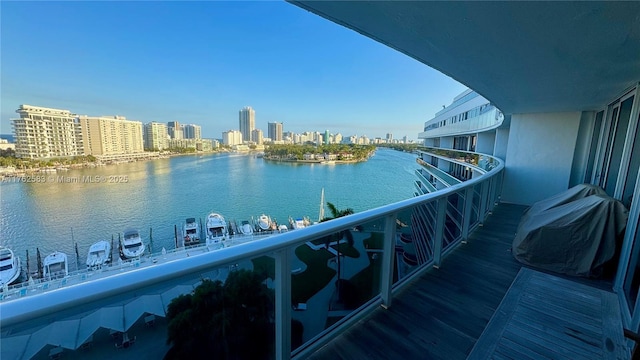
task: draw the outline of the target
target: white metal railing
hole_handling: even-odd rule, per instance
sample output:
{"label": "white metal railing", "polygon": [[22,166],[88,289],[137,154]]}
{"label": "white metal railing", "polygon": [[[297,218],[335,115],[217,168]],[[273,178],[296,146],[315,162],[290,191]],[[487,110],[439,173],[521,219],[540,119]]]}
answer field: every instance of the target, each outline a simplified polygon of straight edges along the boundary
{"label": "white metal railing", "polygon": [[[275,278],[273,282],[275,294],[276,359],[303,358],[352,325],[359,319],[380,305],[386,308],[392,305],[393,294],[433,266],[439,267],[444,256],[454,249],[456,244],[466,240],[474,227],[480,225],[499,197],[502,171],[504,167],[502,160],[485,155],[481,156],[491,158],[492,166],[486,174],[442,190],[297,230],[275,235],[268,238],[218,250],[202,252],[196,256],[159,263],[146,267],[141,266],[132,270],[23,297],[0,304],[0,326],[5,330],[52,314],[73,311],[74,307],[93,303],[100,304],[106,299],[135,292],[139,295],[145,288],[154,287],[189,276],[199,276],[207,271],[265,255],[275,259]],[[381,248],[364,250],[371,264],[378,261],[380,270],[374,278],[372,289],[378,289],[362,304],[339,321],[316,334],[296,350],[291,351],[292,293],[293,289],[292,270],[295,250],[308,242],[321,239],[336,233],[357,228],[355,234],[362,233],[380,234],[383,239]],[[409,229],[413,237],[414,255],[410,246],[402,250],[397,234],[398,228],[402,231]],[[417,259],[417,264],[407,265],[401,259],[400,252],[410,259],[412,255]],[[426,218],[433,219],[434,223],[429,223]]]}
{"label": "white metal railing", "polygon": [[421,139],[446,136],[453,136],[462,134],[466,134],[485,131],[498,127],[502,124],[504,117],[500,110],[495,108],[492,110],[484,113],[472,118],[443,126],[437,128],[424,131],[419,134],[418,138]]}

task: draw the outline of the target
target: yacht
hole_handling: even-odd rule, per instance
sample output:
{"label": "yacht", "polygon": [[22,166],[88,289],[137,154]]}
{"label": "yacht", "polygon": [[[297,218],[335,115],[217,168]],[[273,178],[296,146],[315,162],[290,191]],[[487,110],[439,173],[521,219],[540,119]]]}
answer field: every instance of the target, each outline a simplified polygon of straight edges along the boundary
{"label": "yacht", "polygon": [[253,227],[248,220],[243,220],[239,228],[239,232],[244,235],[252,235],[253,233]]}
{"label": "yacht", "polygon": [[111,260],[111,244],[107,241],[103,240],[95,243],[90,246],[88,253],[86,262],[87,268],[98,268],[110,262]]}
{"label": "yacht", "polygon": [[274,230],[275,226],[275,224],[268,215],[263,214],[258,217],[258,221],[257,225],[261,232],[262,231]]}
{"label": "yacht", "polygon": [[187,218],[185,223],[183,227],[184,246],[188,246],[198,244],[200,240],[200,228],[195,218]]}
{"label": "yacht", "polygon": [[210,213],[207,218],[206,225],[207,234],[206,235],[206,244],[208,245],[217,244],[225,240],[229,235],[228,231],[228,227],[226,222],[223,216],[217,213]]}
{"label": "yacht", "polygon": [[145,250],[145,246],[141,238],[139,231],[134,229],[128,229],[124,231],[124,235],[121,242],[121,253],[125,259],[130,259],[142,256]]}
{"label": "yacht", "polygon": [[16,281],[19,277],[21,273],[21,265],[20,258],[13,253],[13,251],[7,248],[0,248],[0,286],[8,285]]}
{"label": "yacht", "polygon": [[64,277],[68,275],[68,263],[67,254],[60,252],[56,251],[51,254],[45,257],[43,261],[43,277],[46,279],[52,279]]}
{"label": "yacht", "polygon": [[304,217],[305,218],[296,218],[295,220],[292,218],[289,219],[291,228],[294,230],[304,228],[310,225],[310,222],[308,218]]}

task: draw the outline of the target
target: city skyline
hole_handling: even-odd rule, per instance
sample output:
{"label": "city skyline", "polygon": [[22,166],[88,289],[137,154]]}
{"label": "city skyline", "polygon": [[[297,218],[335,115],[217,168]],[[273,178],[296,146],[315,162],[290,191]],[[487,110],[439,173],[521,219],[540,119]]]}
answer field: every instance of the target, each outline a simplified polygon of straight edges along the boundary
{"label": "city skyline", "polygon": [[[237,111],[249,103],[256,111],[256,128],[267,129],[268,122],[282,122],[289,132],[331,129],[333,133],[366,135],[372,138],[383,137],[389,132],[415,139],[424,121],[465,86],[392,49],[282,2],[126,3],[91,3],[4,3],[2,12],[3,84],[0,133],[11,133],[10,119],[15,117],[13,110],[21,104],[73,109],[78,114],[122,114],[131,118],[165,123],[177,120],[182,123],[202,124],[202,137],[217,138],[237,123]],[[85,19],[88,23],[106,24],[118,19],[120,26],[96,26],[79,28],[75,23],[55,20],[67,17]],[[247,21],[241,25],[234,21],[241,14]],[[24,29],[24,20],[38,25]],[[44,59],[42,54],[57,54]]]}

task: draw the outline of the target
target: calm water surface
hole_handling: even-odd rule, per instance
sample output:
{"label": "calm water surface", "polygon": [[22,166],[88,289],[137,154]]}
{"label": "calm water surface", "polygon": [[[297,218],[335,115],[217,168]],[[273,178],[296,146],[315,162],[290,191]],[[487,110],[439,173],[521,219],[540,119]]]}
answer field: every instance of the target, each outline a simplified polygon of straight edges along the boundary
{"label": "calm water surface", "polygon": [[89,246],[98,240],[115,238],[117,245],[118,233],[129,227],[140,229],[145,242],[149,242],[149,233],[152,228],[154,252],[174,248],[174,224],[180,230],[186,218],[191,217],[204,220],[209,212],[219,212],[229,221],[251,220],[265,212],[280,223],[287,223],[289,217],[309,216],[313,220],[318,220],[321,192],[325,188],[325,201],[332,202],[340,209],[351,207],[357,212],[409,198],[413,193],[415,156],[393,150],[379,149],[367,163],[324,165],[291,164],[267,162],[251,155],[226,154],[185,156],[93,168],[72,170],[49,175],[71,177],[128,175],[128,183],[65,183],[49,182],[42,184],[4,183],[0,188],[0,244],[13,249],[25,261],[27,249],[31,258],[31,269],[34,269],[36,248],[40,249],[43,257],[56,250],[68,253],[71,263],[70,270],[76,270],[74,243],[78,243],[80,261],[84,262]]}

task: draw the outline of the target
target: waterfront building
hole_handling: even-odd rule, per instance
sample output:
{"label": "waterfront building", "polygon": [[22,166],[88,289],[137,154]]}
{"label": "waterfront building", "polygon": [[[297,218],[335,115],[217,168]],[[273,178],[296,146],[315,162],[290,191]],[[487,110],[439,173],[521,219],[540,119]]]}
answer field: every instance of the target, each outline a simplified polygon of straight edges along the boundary
{"label": "waterfront building", "polygon": [[171,149],[198,149],[198,144],[200,143],[201,145],[201,140],[191,139],[186,139],[182,138],[184,139],[169,139],[168,142],[168,147]]}
{"label": "waterfront building", "polygon": [[263,139],[263,133],[261,129],[254,129],[252,132],[251,136],[252,140],[255,144],[262,144],[264,140]]}
{"label": "waterfront building", "polygon": [[167,123],[169,137],[172,139],[183,139],[184,137],[184,132],[183,125],[182,125],[177,121],[171,121]]}
{"label": "waterfront building", "polygon": [[334,143],[338,144],[342,143],[343,137],[340,133],[337,133],[334,137]]}
{"label": "waterfront building", "polygon": [[202,139],[201,132],[201,126],[193,124],[185,124],[187,125],[183,125],[183,135],[185,139],[195,139],[197,140]]}
{"label": "waterfront building", "polygon": [[269,122],[268,125],[268,137],[273,141],[282,141],[283,139],[283,123],[279,122]]}
{"label": "waterfront building", "polygon": [[67,110],[34,106],[23,104],[15,111],[21,116],[16,119],[12,119],[12,123],[16,142],[15,149],[17,157],[34,159],[41,158],[71,157],[84,154],[80,125],[76,115]]}
{"label": "waterfront building", "polygon": [[11,149],[11,150],[15,151],[15,143],[11,143],[6,139],[0,139],[0,150],[7,150]]}
{"label": "waterfront building", "polygon": [[445,156],[435,151],[419,151],[420,161],[420,167],[416,171],[418,178],[415,184],[417,191],[416,196],[439,190],[483,174],[482,165],[477,163],[476,157],[470,156],[474,151],[495,156],[504,160],[509,134],[509,122],[504,122],[504,114],[486,99],[474,91],[467,89],[453,99],[452,103],[436,113],[433,118],[425,122],[423,131],[417,137],[423,140],[423,145],[429,148],[442,149],[463,150],[458,157]]}
{"label": "waterfront building", "polygon": [[238,145],[243,143],[243,139],[242,134],[240,131],[236,130],[230,130],[226,132],[223,132],[222,136],[222,140],[224,145],[231,146]]}
{"label": "waterfront building", "polygon": [[386,136],[386,141],[387,143],[391,143],[393,140],[393,134],[391,133],[387,133]]}
{"label": "waterfront building", "polygon": [[150,151],[161,151],[165,150],[168,146],[168,128],[166,124],[157,122],[150,122],[144,125],[144,146],[145,150]]}
{"label": "waterfront building", "polygon": [[252,141],[251,135],[253,130],[255,129],[255,111],[251,106],[247,106],[239,111],[239,128],[242,135],[242,141]]}
{"label": "waterfront building", "polygon": [[[451,164],[459,160],[458,152],[486,160],[486,166],[477,166],[468,179],[435,191],[397,203],[276,236],[273,240],[243,244],[243,250],[224,249],[102,278],[99,283],[66,284],[59,280],[49,292],[36,287],[13,290],[0,305],[3,335],[2,357],[29,357],[64,342],[66,350],[73,351],[99,331],[103,327],[124,333],[148,312],[165,316],[166,298],[193,292],[193,285],[259,257],[273,259],[275,359],[336,358],[345,350],[351,358],[385,359],[391,357],[447,359],[466,359],[486,339],[503,337],[504,358],[629,358],[632,345],[622,338],[622,327],[636,333],[640,327],[639,279],[640,236],[640,38],[632,35],[640,15],[638,2],[337,2],[295,1],[294,5],[354,30],[429,65],[472,88],[505,116],[495,129],[478,128],[453,131],[478,116],[454,122],[445,121],[463,113],[454,109],[435,126],[420,134],[431,156]],[[598,185],[628,207],[629,214],[611,282],[583,279],[579,283],[547,275],[534,278],[544,289],[522,281],[531,271],[514,260],[508,250],[525,207],[583,182]],[[360,293],[368,302],[338,312],[350,314],[345,318],[320,318],[315,332],[304,326],[304,344],[292,344],[292,321],[327,313],[328,298],[317,307],[311,302],[291,303],[298,269],[304,277],[311,267],[297,268],[294,250],[302,245],[312,249],[329,234],[356,228],[358,235],[377,234],[381,244],[372,254],[363,245],[364,263],[375,264],[373,291]],[[410,231],[415,228],[426,232],[430,248],[418,255]],[[343,271],[354,267],[355,261],[338,253],[335,259],[343,262]],[[164,337],[148,336],[149,346],[164,344]],[[457,98],[461,106],[480,99],[468,92],[469,99]],[[431,172],[455,182],[456,177],[434,168]],[[502,311],[525,302],[521,313]],[[419,256],[425,257],[421,265],[404,266]],[[332,267],[326,284],[340,276]],[[506,330],[495,327],[504,321],[512,321]],[[75,331],[53,331],[76,325]],[[569,333],[570,342],[557,345]],[[602,312],[607,313],[607,322],[600,321]],[[575,327],[584,318],[587,325]]]}
{"label": "waterfront building", "polygon": [[85,154],[100,157],[107,157],[136,154],[144,152],[143,127],[141,122],[129,120],[122,116],[110,116],[92,117],[84,115],[79,117],[79,119]]}
{"label": "waterfront building", "polygon": [[323,143],[328,145],[330,142],[330,135],[329,130],[325,130],[324,136],[323,137],[323,141],[324,139]]}

